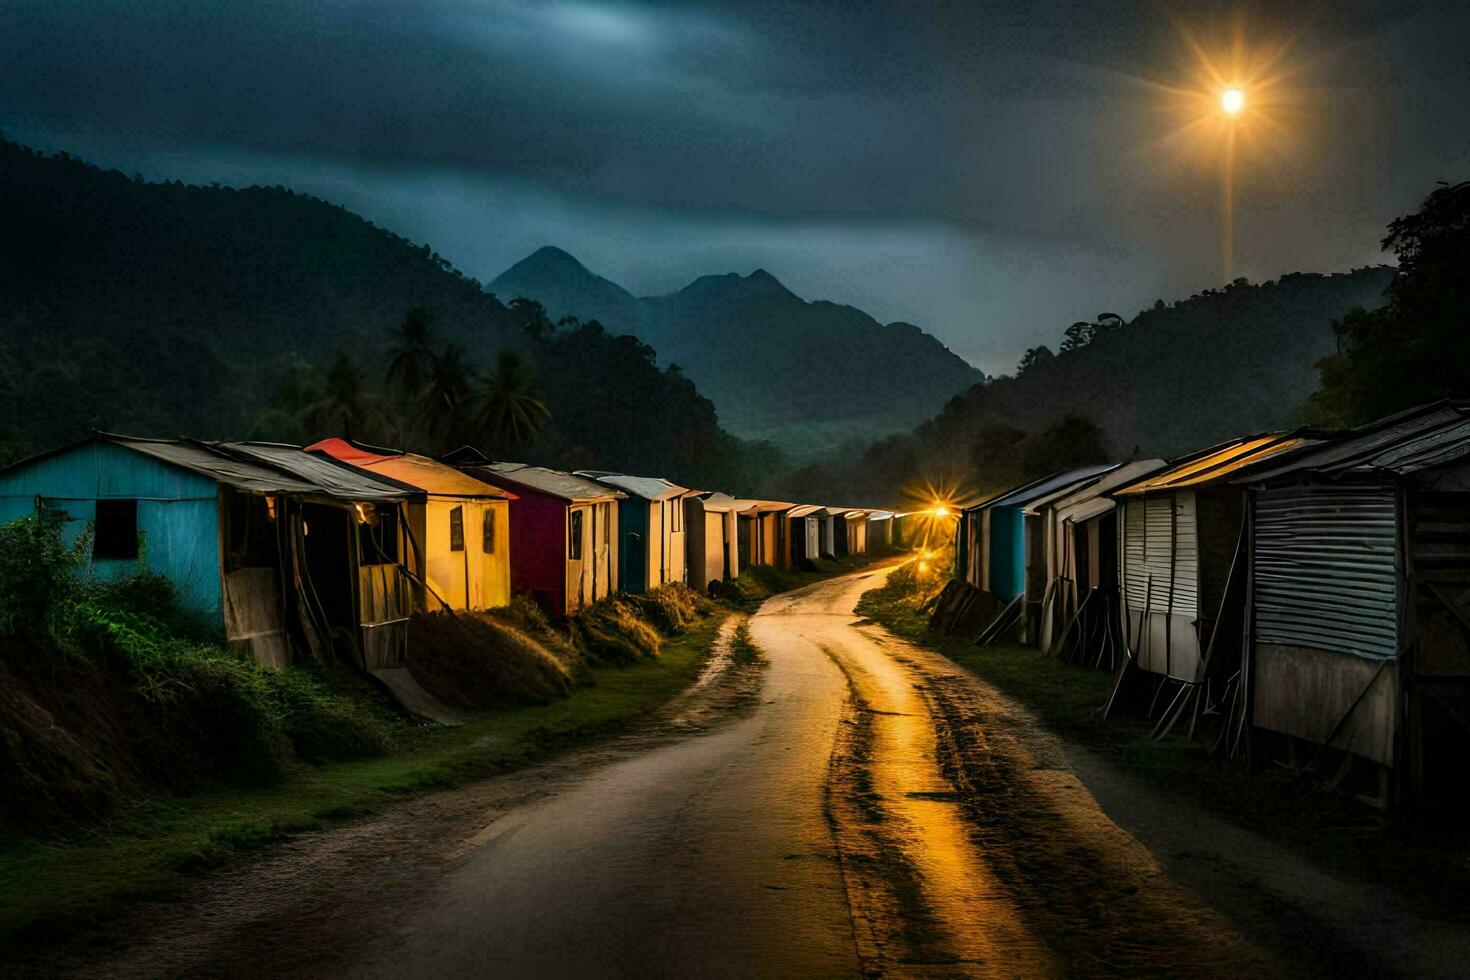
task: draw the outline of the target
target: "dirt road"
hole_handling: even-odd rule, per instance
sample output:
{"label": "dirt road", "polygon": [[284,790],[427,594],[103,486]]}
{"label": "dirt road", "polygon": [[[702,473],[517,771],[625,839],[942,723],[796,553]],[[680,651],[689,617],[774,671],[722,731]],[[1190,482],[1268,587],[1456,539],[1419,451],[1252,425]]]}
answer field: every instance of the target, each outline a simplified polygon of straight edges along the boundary
{"label": "dirt road", "polygon": [[147,939],[117,955],[76,964],[79,972],[148,976],[241,974],[377,976],[837,976],[1258,975],[1290,972],[1168,875],[1149,852],[1103,813],[1056,742],[1013,704],[940,657],[902,642],[851,613],[860,594],[878,584],[881,569],[832,580],[769,600],[748,624],[764,665],[720,664],[643,733],[527,771],[406,804],[363,825],[301,838],[267,861],[208,880],[182,905],[155,910]]}

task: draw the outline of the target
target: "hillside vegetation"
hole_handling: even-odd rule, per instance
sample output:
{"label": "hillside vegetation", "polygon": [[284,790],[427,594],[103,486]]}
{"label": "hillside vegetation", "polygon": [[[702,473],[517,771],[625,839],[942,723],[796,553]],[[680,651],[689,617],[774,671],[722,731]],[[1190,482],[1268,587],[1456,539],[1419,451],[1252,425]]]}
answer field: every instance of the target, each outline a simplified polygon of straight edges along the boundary
{"label": "hillside vegetation", "polygon": [[[333,204],[279,187],[235,188],[147,182],[61,154],[49,157],[0,138],[0,382],[0,429],[5,457],[71,440],[94,428],[150,435],[183,433],[206,438],[252,436],[292,441],[342,433],[326,426],[348,416],[337,407],[391,400],[386,374],[397,332],[412,309],[432,325],[436,356],[449,352],[455,376],[442,379],[476,397],[472,382],[505,350],[519,355],[551,418],[524,456],[546,465],[594,465],[743,491],[767,466],[746,461],[744,446],[719,427],[714,405],[684,376],[663,369],[648,346],[592,327],[543,331],[535,309],[509,307],[424,245],[416,245]],[[440,431],[415,448],[431,451],[452,434]],[[391,428],[364,424],[357,435],[393,435]]]}
{"label": "hillside vegetation", "polygon": [[[162,792],[182,792],[205,786],[274,784],[302,766],[385,755],[409,739],[410,722],[367,678],[337,663],[295,665],[277,671],[227,653],[217,630],[194,620],[178,605],[170,581],[145,572],[114,581],[93,579],[84,571],[90,540],[85,532],[72,547],[61,544],[62,516],[52,511],[0,525],[0,783],[8,788],[0,814],[0,833],[93,821],[126,804]],[[686,633],[713,612],[713,604],[679,583],[636,597],[617,595],[593,604],[557,630],[525,595],[508,607],[475,613],[420,613],[411,622],[410,668],[429,692],[471,715],[521,705],[543,705],[564,699],[592,681],[593,668],[631,665],[659,657],[666,640]]]}
{"label": "hillside vegetation", "polygon": [[1015,375],[976,385],[952,399],[938,415],[913,431],[790,474],[784,492],[800,489],[817,499],[888,501],[901,505],[904,488],[928,481],[964,497],[994,491],[1063,466],[1141,455],[1171,456],[1237,435],[1301,424],[1318,379],[1317,365],[1338,348],[1333,324],[1354,309],[1381,307],[1394,270],[1379,266],[1336,275],[1296,274],[1257,285],[1241,280],[1173,304],[1159,303],[1128,321],[1109,314],[1070,327],[1056,354],[1044,346],[1029,351]]}

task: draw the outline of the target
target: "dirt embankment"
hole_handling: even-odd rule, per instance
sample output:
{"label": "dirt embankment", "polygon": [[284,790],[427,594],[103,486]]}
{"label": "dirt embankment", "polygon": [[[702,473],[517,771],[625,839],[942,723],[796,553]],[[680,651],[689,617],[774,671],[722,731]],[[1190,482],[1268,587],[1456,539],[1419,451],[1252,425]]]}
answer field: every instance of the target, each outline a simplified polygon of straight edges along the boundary
{"label": "dirt embankment", "polygon": [[390,735],[382,717],[387,707],[360,681],[343,675],[330,686],[313,676],[273,674],[218,655],[187,662],[186,671],[173,664],[141,666],[135,658],[106,646],[81,655],[59,649],[47,640],[16,635],[0,638],[0,784],[6,788],[0,808],[0,825],[9,831],[56,833],[92,823],[131,801],[160,792],[182,792],[221,782],[248,784],[271,782],[296,761],[323,761],[377,754],[386,749]]}

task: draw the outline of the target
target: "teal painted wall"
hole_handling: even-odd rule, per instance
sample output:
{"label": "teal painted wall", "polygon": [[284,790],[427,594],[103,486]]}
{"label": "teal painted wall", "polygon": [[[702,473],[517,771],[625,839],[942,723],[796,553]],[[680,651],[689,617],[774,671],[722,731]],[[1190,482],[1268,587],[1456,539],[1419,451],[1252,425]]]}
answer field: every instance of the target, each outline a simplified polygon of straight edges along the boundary
{"label": "teal painted wall", "polygon": [[990,509],[990,571],[991,591],[1006,601],[1022,594],[1024,582],[1025,552],[1022,509],[1014,507],[995,507]]}
{"label": "teal painted wall", "polygon": [[619,581],[622,591],[640,595],[648,590],[647,538],[649,525],[649,508],[656,505],[642,498],[630,495],[619,503]]}
{"label": "teal painted wall", "polygon": [[108,442],[93,442],[0,473],[0,522],[34,514],[36,496],[43,496],[72,519],[63,534],[70,543],[94,520],[96,499],[138,499],[139,559],[91,561],[86,572],[104,579],[122,577],[144,568],[172,580],[182,603],[196,613],[222,623],[222,608],[216,482]]}

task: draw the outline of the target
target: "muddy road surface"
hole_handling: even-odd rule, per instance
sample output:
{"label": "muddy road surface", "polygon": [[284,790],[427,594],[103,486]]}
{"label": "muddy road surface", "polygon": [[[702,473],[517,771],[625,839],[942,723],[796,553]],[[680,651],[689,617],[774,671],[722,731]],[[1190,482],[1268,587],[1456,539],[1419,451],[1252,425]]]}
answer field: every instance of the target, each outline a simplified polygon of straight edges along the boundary
{"label": "muddy road surface", "polygon": [[1200,900],[1100,808],[1057,743],[1023,711],[943,658],[914,647],[853,615],[860,594],[881,583],[881,568],[823,582],[770,600],[747,623],[761,663],[720,656],[704,678],[640,733],[525,771],[408,803],[361,825],[305,836],[264,861],[202,881],[196,895],[148,914],[148,940],[71,966],[90,975],[185,976],[252,974],[373,977],[670,976],[1234,976],[1296,973]]}

